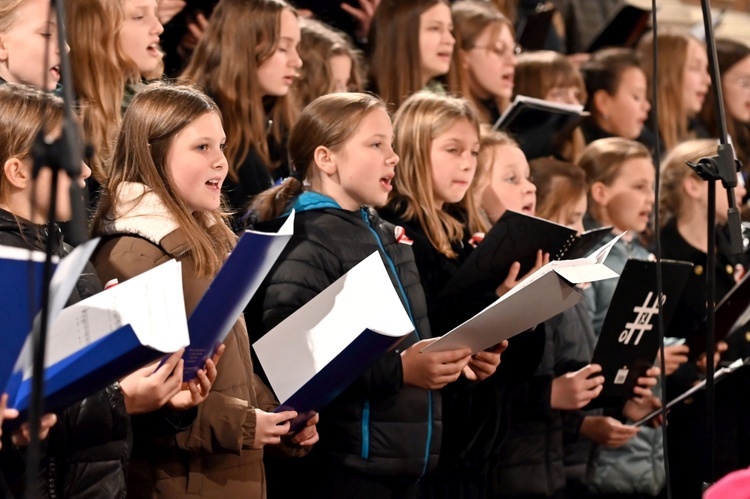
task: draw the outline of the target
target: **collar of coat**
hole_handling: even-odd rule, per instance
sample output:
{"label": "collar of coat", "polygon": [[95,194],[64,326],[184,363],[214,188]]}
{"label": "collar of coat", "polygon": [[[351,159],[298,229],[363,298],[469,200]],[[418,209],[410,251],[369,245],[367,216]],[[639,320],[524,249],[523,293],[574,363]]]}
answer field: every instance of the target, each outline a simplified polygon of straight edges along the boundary
{"label": "collar of coat", "polygon": [[111,213],[103,228],[103,235],[126,233],[140,236],[158,245],[164,237],[178,229],[179,225],[157,194],[144,184],[132,182],[125,182],[119,186],[116,193],[117,203],[117,209],[115,213]]}
{"label": "collar of coat", "polygon": [[[332,198],[324,194],[312,191],[304,191],[295,201],[291,208],[299,213],[307,211],[319,210],[329,208],[338,209],[342,209],[340,205]],[[285,215],[289,215],[288,211]]]}

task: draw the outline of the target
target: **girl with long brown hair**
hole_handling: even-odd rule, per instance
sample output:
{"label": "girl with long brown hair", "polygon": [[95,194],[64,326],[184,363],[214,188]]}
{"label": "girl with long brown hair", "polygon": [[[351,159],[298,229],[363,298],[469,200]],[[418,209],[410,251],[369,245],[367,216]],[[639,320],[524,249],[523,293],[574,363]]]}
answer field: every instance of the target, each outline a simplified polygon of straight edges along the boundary
{"label": "girl with long brown hair", "polygon": [[361,53],[353,47],[352,43],[346,34],[313,19],[301,19],[301,41],[299,49],[301,58],[304,62],[299,79],[295,82],[294,91],[302,108],[319,96],[334,92],[364,92],[365,79],[364,62]]}
{"label": "girl with long brown hair", "polygon": [[408,96],[425,88],[440,93],[460,90],[459,69],[457,65],[457,54],[454,50],[455,41],[450,6],[446,0],[383,0],[376,10],[371,29],[371,43],[373,47],[369,62],[371,83],[375,92],[385,101],[391,110],[396,110]]}
{"label": "girl with long brown hair", "polygon": [[694,138],[708,138],[708,132],[698,118],[709,90],[710,78],[707,70],[708,60],[705,45],[690,35],[678,32],[660,32],[658,39],[658,61],[669,61],[669,64],[660,64],[657,70],[658,88],[653,95],[653,36],[647,35],[639,44],[638,49],[643,59],[643,68],[648,80],[648,99],[651,103],[658,98],[658,130],[654,131],[663,144],[662,155],[666,155],[669,151],[682,141]]}
{"label": "girl with long brown hair", "polygon": [[510,20],[498,11],[491,3],[472,0],[463,0],[453,4],[452,11],[458,46],[460,66],[462,73],[463,95],[472,102],[478,112],[483,123],[494,124],[510,102],[513,95],[515,67],[517,63],[516,57],[520,52],[520,48],[515,43],[513,26]]}
{"label": "girl with long brown hair", "polygon": [[[117,498],[125,497],[125,469],[130,451],[129,414],[155,411],[167,403],[169,410],[186,411],[205,399],[214,378],[213,362],[209,361],[205,372],[201,371],[189,389],[182,389],[182,351],[168,357],[163,366],[152,365],[127,376],[118,383],[114,383],[57,412],[61,423],[52,429],[49,441],[43,450],[42,469],[48,478],[38,490],[26,490],[26,495],[37,497],[75,496],[106,493]],[[68,221],[72,215],[69,185],[73,181],[79,182],[82,188],[91,171],[85,164],[81,165],[80,178],[70,180],[63,172],[59,172],[55,223],[48,220],[50,190],[52,186],[52,170],[45,165],[35,179],[32,173],[32,150],[38,135],[57,139],[63,122],[63,104],[60,99],[35,88],[10,84],[0,87],[0,158],[0,244],[44,252],[47,243],[51,243],[52,253],[62,258],[73,250],[64,240],[56,221]],[[93,267],[87,264],[67,302],[71,305],[100,291],[102,286]],[[23,438],[15,438],[16,445],[3,448],[2,466],[4,471],[12,470]],[[24,481],[23,468],[6,474],[14,491],[20,498]]]}
{"label": "girl with long brown hair", "polygon": [[229,176],[224,188],[231,209],[239,211],[245,207],[252,197],[272,186],[275,181],[288,176],[289,172],[286,155],[287,134],[294,123],[298,112],[291,90],[302,66],[298,51],[301,36],[299,23],[295,9],[283,0],[226,0],[219,3],[213,12],[208,26],[182,76],[188,81],[198,85],[214,98],[222,112],[227,134],[227,157],[229,161]]}
{"label": "girl with long brown hair", "polygon": [[[750,165],[750,48],[746,44],[726,39],[716,40],[717,59],[721,76],[726,118],[727,132],[731,136],[737,159],[741,161],[746,176]],[[717,122],[715,97],[711,92],[706,96],[706,101],[700,114],[700,119],[707,128],[712,137],[719,138],[719,128]]]}
{"label": "girl with long brown hair", "polygon": [[[131,278],[171,258],[181,261],[186,310],[189,315],[196,306],[235,242],[235,236],[226,224],[226,213],[222,210],[221,185],[228,171],[224,150],[225,137],[217,105],[203,93],[191,87],[154,84],[138,93],[125,113],[112,158],[112,169],[93,222],[93,233],[105,238],[92,260],[102,280]],[[184,430],[165,437],[153,424],[136,427],[133,458],[128,477],[130,491],[135,496],[183,497],[187,494],[205,497],[223,495],[242,497],[266,497],[262,450],[265,445],[278,443],[289,430],[288,420],[296,416],[294,411],[270,413],[278,403],[253,372],[245,321],[239,318],[224,342],[225,352],[217,368],[215,384],[205,400],[198,406],[195,420]],[[310,444],[318,438],[313,424],[293,437],[293,443]]]}

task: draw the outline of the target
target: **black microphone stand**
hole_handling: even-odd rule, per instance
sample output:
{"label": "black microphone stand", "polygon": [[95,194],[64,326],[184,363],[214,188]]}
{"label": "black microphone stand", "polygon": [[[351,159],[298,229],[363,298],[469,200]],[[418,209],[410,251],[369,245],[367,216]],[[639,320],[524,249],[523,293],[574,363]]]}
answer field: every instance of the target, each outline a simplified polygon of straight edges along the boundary
{"label": "black microphone stand", "polygon": [[715,437],[714,378],[715,330],[714,332],[716,293],[715,287],[716,247],[716,182],[721,181],[726,191],[729,206],[727,219],[732,250],[736,255],[742,253],[742,240],[739,211],[733,189],[737,186],[737,175],[739,165],[735,158],[733,148],[728,139],[725,110],[716,50],[715,37],[709,0],[701,0],[702,9],[713,94],[716,102],[717,119],[720,129],[719,145],[716,156],[702,158],[694,164],[687,163],[700,177],[708,182],[708,247],[706,277],[707,285],[707,302],[706,355],[707,371],[706,396],[708,449],[709,465],[705,475],[704,488],[713,483],[715,476]]}
{"label": "black microphone stand", "polygon": [[[86,239],[85,218],[81,189],[79,183],[83,150],[79,136],[78,126],[73,110],[73,98],[71,69],[66,47],[63,0],[50,0],[50,18],[54,10],[56,17],[60,55],[60,70],[63,86],[64,118],[60,138],[50,141],[42,128],[35,142],[32,153],[33,163],[33,175],[35,179],[43,167],[52,169],[50,196],[47,223],[47,235],[45,249],[46,257],[43,274],[43,287],[41,310],[41,322],[31,331],[33,352],[32,387],[29,409],[30,442],[28,448],[26,467],[26,497],[36,497],[41,451],[39,438],[40,420],[44,412],[44,365],[49,314],[50,294],[49,288],[52,275],[53,233],[55,226],[58,179],[59,172],[65,172],[71,179],[70,196],[72,219],[70,226],[70,239],[72,244],[79,244]],[[45,81],[48,75],[49,61],[45,54]]]}

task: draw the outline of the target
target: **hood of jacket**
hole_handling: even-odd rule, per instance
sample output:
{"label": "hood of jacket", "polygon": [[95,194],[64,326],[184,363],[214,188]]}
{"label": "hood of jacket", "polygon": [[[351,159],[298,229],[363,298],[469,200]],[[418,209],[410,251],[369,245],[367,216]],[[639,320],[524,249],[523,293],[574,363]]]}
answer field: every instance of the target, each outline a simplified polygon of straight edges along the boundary
{"label": "hood of jacket", "polygon": [[132,182],[125,182],[119,186],[115,195],[117,199],[116,208],[113,213],[109,213],[107,220],[103,223],[102,235],[107,235],[123,233],[138,235],[158,245],[165,236],[176,230],[179,226],[177,221],[157,194],[144,184]]}
{"label": "hood of jacket", "polygon": [[14,215],[6,210],[0,209],[0,244],[33,249],[41,251],[45,251],[45,245],[48,238],[52,240],[53,245],[52,249],[55,254],[61,257],[64,252],[63,235],[57,223],[52,225],[51,238],[49,228],[45,225],[35,224],[29,221]]}

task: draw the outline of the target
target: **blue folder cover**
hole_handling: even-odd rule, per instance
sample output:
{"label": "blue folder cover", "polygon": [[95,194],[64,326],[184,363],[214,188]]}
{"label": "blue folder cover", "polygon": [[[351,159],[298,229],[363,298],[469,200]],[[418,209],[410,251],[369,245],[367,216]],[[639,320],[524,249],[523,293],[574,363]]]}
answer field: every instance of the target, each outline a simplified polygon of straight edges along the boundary
{"label": "blue folder cover", "polygon": [[287,400],[280,404],[274,412],[293,410],[298,411],[298,416],[291,423],[291,430],[300,429],[313,416],[333,400],[351,384],[378,359],[402,340],[402,337],[395,338],[366,329],[343,351],[315,375]]}
{"label": "blue folder cover", "polygon": [[[164,355],[164,353],[142,345],[130,325],[126,325],[59,362],[45,369],[45,411],[53,411],[65,407],[105,387]],[[23,412],[28,409],[31,386],[31,378],[23,381],[9,400],[9,406]]]}
{"label": "blue folder cover", "polygon": [[291,237],[294,218],[293,213],[277,234],[249,231],[245,232],[189,318],[190,345],[184,353],[184,380],[188,381],[195,378],[197,372],[223,341],[262,282]]}
{"label": "blue folder cover", "polygon": [[7,392],[7,388],[15,364],[33,324],[34,318],[41,307],[41,300],[43,284],[43,262],[23,260],[16,260],[1,258],[0,263],[0,317],[2,317],[2,346],[0,350],[0,388]]}

